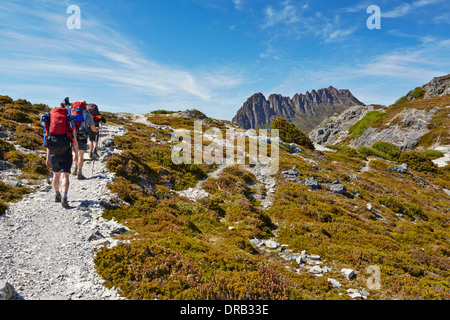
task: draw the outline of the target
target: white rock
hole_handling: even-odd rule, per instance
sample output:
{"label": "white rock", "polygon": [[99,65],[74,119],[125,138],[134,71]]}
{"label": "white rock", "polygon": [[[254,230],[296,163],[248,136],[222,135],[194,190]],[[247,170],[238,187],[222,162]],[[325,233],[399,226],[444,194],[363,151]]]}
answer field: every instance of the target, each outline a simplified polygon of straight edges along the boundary
{"label": "white rock", "polygon": [[362,299],[366,299],[367,298],[364,294],[363,296],[363,291],[359,291],[358,289],[347,289],[347,292],[349,296],[353,299],[362,298]]}
{"label": "white rock", "polygon": [[350,280],[354,278],[355,276],[356,278],[356,275],[354,271],[355,270],[343,268],[340,272],[348,279]]}
{"label": "white rock", "polygon": [[252,239],[251,238],[250,243],[251,243],[257,246],[258,247],[262,246],[264,243],[264,242],[256,238]]}
{"label": "white rock", "polygon": [[304,262],[304,258],[300,255],[298,254],[295,256],[295,260],[299,265],[303,263]]}
{"label": "white rock", "polygon": [[270,248],[275,249],[281,246],[280,245],[280,244],[274,240],[270,239],[272,240],[266,240],[264,243],[266,247]]}
{"label": "white rock", "polygon": [[331,267],[325,266],[322,267],[322,272],[326,273],[331,271]]}
{"label": "white rock", "polygon": [[312,266],[314,267],[310,267],[308,271],[309,273],[318,274],[322,273],[322,268],[321,268],[318,266]]}
{"label": "white rock", "polygon": [[333,288],[340,289],[342,286],[338,281],[332,278],[328,278],[327,280],[332,283],[333,287]]}

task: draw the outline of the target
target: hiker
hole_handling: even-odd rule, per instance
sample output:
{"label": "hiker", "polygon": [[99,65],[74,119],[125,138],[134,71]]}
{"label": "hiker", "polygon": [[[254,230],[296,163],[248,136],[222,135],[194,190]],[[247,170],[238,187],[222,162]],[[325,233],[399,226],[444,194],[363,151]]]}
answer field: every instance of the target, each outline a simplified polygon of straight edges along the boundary
{"label": "hiker", "polygon": [[72,113],[75,117],[74,121],[77,134],[76,133],[78,144],[78,151],[73,157],[78,159],[75,164],[73,175],[77,175],[77,179],[81,180],[85,179],[84,174],[83,176],[82,172],[84,161],[84,155],[85,151],[89,150],[88,141],[88,128],[94,132],[98,132],[98,130],[95,126],[93,118],[91,114],[87,110],[87,104],[85,100],[81,102],[76,102],[72,104]]}
{"label": "hiker", "polygon": [[[72,158],[72,150],[78,154],[78,143],[75,137],[75,127],[71,119],[68,111],[63,102],[60,107],[55,108],[41,117],[41,120],[44,126],[44,145],[47,149],[46,164],[53,172],[53,178],[52,185],[55,192],[55,202],[61,202],[63,207],[67,208],[69,206],[68,201],[68,192],[70,184],[69,180],[71,167],[74,160],[77,162],[78,160]],[[60,191],[60,182],[62,176],[62,194]]]}
{"label": "hiker", "polygon": [[99,155],[97,151],[99,139],[100,129],[99,131],[100,126],[100,122],[105,123],[106,123],[106,119],[100,114],[98,107],[96,104],[89,104],[88,109],[89,113],[92,115],[94,122],[95,127],[99,130],[96,132],[92,131],[88,126],[88,132],[90,143],[90,155],[89,155],[91,159],[98,158],[99,158]]}

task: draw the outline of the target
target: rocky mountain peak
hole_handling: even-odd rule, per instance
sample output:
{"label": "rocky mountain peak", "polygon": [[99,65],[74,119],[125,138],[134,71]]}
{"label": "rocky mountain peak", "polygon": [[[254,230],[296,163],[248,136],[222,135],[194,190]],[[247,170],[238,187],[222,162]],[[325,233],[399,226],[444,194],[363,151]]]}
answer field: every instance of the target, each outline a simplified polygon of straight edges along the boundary
{"label": "rocky mountain peak", "polygon": [[275,118],[282,117],[293,123],[302,131],[307,132],[319,123],[326,117],[338,112],[342,111],[352,106],[363,104],[346,89],[339,90],[330,85],[329,87],[317,90],[314,89],[303,94],[296,93],[292,98],[284,96],[280,94],[272,94],[266,99],[262,93],[256,93],[249,98],[246,101],[233,119],[233,123],[237,124],[245,129],[253,129],[266,128],[270,127],[272,122]]}

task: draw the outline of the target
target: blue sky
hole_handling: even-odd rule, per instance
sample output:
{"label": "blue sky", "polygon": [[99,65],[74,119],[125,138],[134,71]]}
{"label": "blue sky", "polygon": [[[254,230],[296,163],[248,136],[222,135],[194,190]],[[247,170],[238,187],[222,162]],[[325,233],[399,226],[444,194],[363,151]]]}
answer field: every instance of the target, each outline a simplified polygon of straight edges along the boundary
{"label": "blue sky", "polygon": [[[413,88],[426,83],[434,77],[450,73],[450,2],[446,0],[424,0],[402,1],[395,0],[341,1],[284,0],[280,1],[252,0],[182,0],[112,1],[46,0],[8,1],[0,0],[0,94],[56,106],[68,95],[73,100],[83,100],[96,103],[105,111],[146,113],[157,109],[180,110],[196,108],[215,118],[230,120],[248,97],[257,92],[266,94],[277,93],[288,96],[330,86],[349,90],[364,103],[390,104]],[[365,24],[370,15],[366,12],[368,5],[378,5],[381,10],[381,29],[369,30]],[[66,11],[69,5],[77,5],[81,10],[81,29],[69,30],[66,21],[72,15]]]}

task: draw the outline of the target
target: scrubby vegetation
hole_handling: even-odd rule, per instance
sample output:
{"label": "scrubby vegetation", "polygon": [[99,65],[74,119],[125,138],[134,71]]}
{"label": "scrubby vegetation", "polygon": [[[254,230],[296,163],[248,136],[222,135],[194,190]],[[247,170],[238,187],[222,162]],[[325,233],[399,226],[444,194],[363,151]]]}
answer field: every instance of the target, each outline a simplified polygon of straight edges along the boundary
{"label": "scrubby vegetation", "polygon": [[357,122],[348,129],[350,136],[351,139],[357,138],[361,136],[363,132],[371,126],[377,123],[380,119],[386,115],[386,113],[378,111],[372,111],[368,113],[361,119],[361,120]]}
{"label": "scrubby vegetation", "polygon": [[[448,222],[449,197],[442,189],[449,189],[450,168],[436,168],[430,160],[436,153],[401,151],[396,145],[380,142],[368,147],[328,146],[336,151],[315,151],[301,132],[281,120],[277,125],[282,141],[297,143],[307,149],[296,155],[281,148],[279,172],[275,175],[276,187],[271,194],[252,172],[255,166],[243,165],[229,166],[209,179],[207,175],[217,169],[217,165],[174,164],[171,159],[171,130],[166,128],[161,130],[104,112],[112,122],[123,125],[128,133],[113,140],[120,152],[108,158],[106,167],[117,176],[108,187],[119,197],[109,202],[103,218],[114,219],[128,227],[130,231],[116,237],[127,241],[113,248],[102,247],[96,251],[95,266],[108,287],[117,287],[123,296],[133,299],[348,299],[346,288],[366,288],[367,267],[377,265],[381,271],[381,290],[369,290],[369,299],[449,299],[450,258]],[[38,136],[40,128],[38,115],[48,107],[0,96],[0,123],[4,130],[10,130],[15,143],[30,135],[28,149],[39,150]],[[292,251],[320,255],[324,264],[332,268],[333,275],[344,287],[336,290],[327,280],[328,274],[318,277],[303,270],[298,272],[296,262],[283,260],[275,253],[266,252],[249,241],[254,238],[267,239],[274,237]],[[23,174],[45,174],[42,158],[18,152],[12,144],[0,138],[0,159],[22,168]],[[178,128],[193,129],[193,118],[179,117],[173,114],[153,114],[148,117],[151,122]],[[0,184],[0,214],[6,210],[7,202],[18,200],[30,190]],[[211,195],[194,202],[174,192],[199,185]],[[356,135],[363,128],[386,120],[392,114],[374,113],[354,128]],[[357,278],[349,281],[338,273],[342,267],[356,270]],[[390,170],[396,163],[408,163],[409,173],[400,173]],[[347,191],[337,194],[330,189],[331,182],[339,180]],[[14,118],[32,122],[12,120],[11,112],[4,112],[8,106],[27,115]],[[281,172],[295,167],[298,180],[289,180]],[[227,126],[212,119],[205,119],[205,127],[218,126],[222,130]],[[316,191],[311,189],[302,181],[313,178],[319,185]],[[261,200],[272,196],[272,205],[266,209],[261,205]]]}
{"label": "scrubby vegetation", "polygon": [[[0,160],[6,161],[11,165],[21,170],[21,174],[16,178],[21,179],[26,179],[30,184],[37,183],[48,176],[49,172],[45,162],[45,157],[36,155],[32,152],[26,153],[17,150],[14,145],[19,145],[23,148],[33,151],[44,151],[43,142],[43,130],[40,121],[40,114],[49,111],[48,106],[43,104],[34,104],[23,99],[14,100],[10,97],[0,95],[0,133],[5,139],[8,135],[10,140],[7,141],[0,137]],[[0,216],[7,208],[7,202],[20,200],[23,195],[30,191],[25,188],[6,185],[1,185],[0,208]]]}
{"label": "scrubby vegetation", "polygon": [[432,172],[436,173],[439,169],[437,167],[428,156],[422,153],[413,151],[403,151],[400,156],[398,160],[400,162],[408,164],[408,167],[414,170],[422,172]]}
{"label": "scrubby vegetation", "polygon": [[389,156],[390,159],[394,161],[398,160],[401,154],[401,149],[396,145],[387,142],[381,141],[373,144],[372,147],[373,148],[380,151]]}
{"label": "scrubby vegetation", "polygon": [[314,146],[309,137],[299,130],[294,124],[290,123],[284,118],[278,118],[272,121],[272,129],[279,129],[279,136],[284,142],[289,143],[295,143],[299,145],[299,146],[303,146],[309,149],[314,150]]}
{"label": "scrubby vegetation", "polygon": [[[446,185],[447,171],[417,171],[413,164],[407,174],[394,173],[388,169],[393,163],[410,157],[396,146],[386,143],[378,143],[371,147],[351,148],[347,146],[329,146],[337,152],[320,152],[308,149],[299,156],[280,149],[280,172],[296,166],[300,177],[314,177],[322,186],[312,193],[304,184],[287,181],[279,172],[276,176],[277,187],[273,204],[268,210],[260,206],[260,198],[267,196],[267,191],[252,173],[242,166],[228,166],[216,177],[200,181],[213,167],[174,166],[168,159],[169,148],[148,139],[153,134],[160,140],[168,141],[168,131],[160,131],[137,124],[127,124],[127,135],[114,141],[122,150],[121,154],[110,158],[107,166],[119,176],[111,187],[127,203],[111,206],[105,213],[105,218],[114,218],[134,230],[121,238],[130,242],[111,249],[98,250],[95,262],[107,285],[119,288],[124,296],[134,299],[345,299],[324,277],[316,277],[305,272],[297,273],[295,263],[289,264],[268,256],[248,241],[253,238],[266,239],[276,236],[279,242],[288,244],[295,253],[304,250],[311,254],[318,254],[334,271],[348,266],[358,271],[358,277],[343,288],[357,285],[364,286],[367,278],[363,271],[370,265],[378,265],[382,273],[382,290],[370,292],[370,299],[447,299],[449,252],[446,240],[448,236],[446,212],[448,205],[444,192],[433,187]],[[167,188],[167,183],[173,183],[173,189],[180,190],[199,183],[210,196],[194,202],[178,195]],[[337,195],[329,190],[327,184],[337,179],[348,189],[345,193]],[[176,119],[171,125],[185,127],[191,125]],[[371,170],[360,171],[366,165]],[[369,202],[372,210],[366,209]]]}

